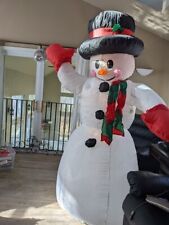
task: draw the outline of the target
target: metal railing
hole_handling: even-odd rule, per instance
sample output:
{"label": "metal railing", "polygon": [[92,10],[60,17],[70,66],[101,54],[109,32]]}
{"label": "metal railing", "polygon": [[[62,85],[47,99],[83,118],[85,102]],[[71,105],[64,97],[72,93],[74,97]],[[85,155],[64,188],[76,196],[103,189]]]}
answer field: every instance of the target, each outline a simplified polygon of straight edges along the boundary
{"label": "metal railing", "polygon": [[20,149],[26,149],[40,151],[56,151],[61,153],[64,149],[64,144],[68,141],[70,133],[70,128],[73,105],[69,104],[50,102],[43,102],[42,111],[41,136],[41,142],[37,141],[33,134],[33,121],[34,117],[35,101],[27,100],[14,99],[4,98],[3,127],[3,144],[10,145],[15,148]]}

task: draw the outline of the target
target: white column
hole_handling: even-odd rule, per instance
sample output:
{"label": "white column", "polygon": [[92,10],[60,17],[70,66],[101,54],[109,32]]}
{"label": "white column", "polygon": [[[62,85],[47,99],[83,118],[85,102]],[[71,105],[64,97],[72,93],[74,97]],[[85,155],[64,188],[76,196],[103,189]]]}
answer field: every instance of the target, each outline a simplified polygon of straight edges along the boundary
{"label": "white column", "polygon": [[4,90],[4,57],[1,53],[1,48],[0,50],[0,147],[3,143],[2,144],[3,136],[3,106]]}
{"label": "white column", "polygon": [[162,11],[162,13],[164,13],[166,9],[169,5],[169,0],[163,0]]}
{"label": "white column", "polygon": [[42,105],[43,95],[44,81],[44,77],[45,61],[37,61],[36,74],[35,92],[35,108],[34,115],[33,132],[33,136],[35,136],[40,142],[41,138],[41,128],[42,112],[41,113]]}

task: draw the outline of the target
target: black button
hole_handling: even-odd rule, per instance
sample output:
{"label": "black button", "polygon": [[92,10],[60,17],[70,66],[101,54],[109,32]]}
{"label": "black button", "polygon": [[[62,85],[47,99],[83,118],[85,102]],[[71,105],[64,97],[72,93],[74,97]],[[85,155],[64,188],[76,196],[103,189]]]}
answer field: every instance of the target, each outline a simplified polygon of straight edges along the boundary
{"label": "black button", "polygon": [[97,119],[99,119],[100,120],[104,118],[104,112],[101,110],[97,110],[95,113],[96,120]]}
{"label": "black button", "polygon": [[90,148],[90,147],[94,147],[96,144],[96,139],[92,138],[88,138],[90,139],[86,140],[85,145]]}
{"label": "black button", "polygon": [[102,82],[99,87],[100,92],[105,92],[109,91],[109,84],[106,82]]}

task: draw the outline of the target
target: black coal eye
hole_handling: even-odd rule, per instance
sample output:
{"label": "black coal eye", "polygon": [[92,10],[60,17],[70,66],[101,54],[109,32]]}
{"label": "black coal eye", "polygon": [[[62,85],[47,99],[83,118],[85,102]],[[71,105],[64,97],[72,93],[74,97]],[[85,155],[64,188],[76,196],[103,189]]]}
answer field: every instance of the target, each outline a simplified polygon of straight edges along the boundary
{"label": "black coal eye", "polygon": [[108,60],[107,62],[107,66],[109,69],[113,68],[113,61],[112,60]]}
{"label": "black coal eye", "polygon": [[95,68],[98,69],[99,67],[99,61],[97,59],[95,63]]}

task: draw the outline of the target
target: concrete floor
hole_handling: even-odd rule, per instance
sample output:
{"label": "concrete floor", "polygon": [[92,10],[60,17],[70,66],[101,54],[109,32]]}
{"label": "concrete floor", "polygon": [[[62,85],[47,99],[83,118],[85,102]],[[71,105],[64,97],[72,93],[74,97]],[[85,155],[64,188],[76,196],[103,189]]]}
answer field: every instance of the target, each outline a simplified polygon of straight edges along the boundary
{"label": "concrete floor", "polygon": [[57,169],[59,162],[59,157],[57,156],[37,154],[19,153],[16,155],[15,168],[11,171],[0,171],[0,225],[80,225],[82,224],[74,219],[58,206],[55,196],[55,186]]}

